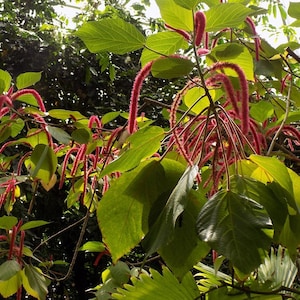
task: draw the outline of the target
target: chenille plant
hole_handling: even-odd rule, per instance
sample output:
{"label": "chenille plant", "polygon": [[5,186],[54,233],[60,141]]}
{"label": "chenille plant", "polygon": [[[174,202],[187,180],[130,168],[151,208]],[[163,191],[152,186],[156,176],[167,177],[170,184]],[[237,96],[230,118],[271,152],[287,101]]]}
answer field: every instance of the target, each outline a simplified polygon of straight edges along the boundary
{"label": "chenille plant", "polygon": [[[290,56],[284,55],[283,50],[273,48],[258,36],[254,20],[265,11],[254,5],[221,1],[175,0],[157,0],[166,30],[145,37],[135,26],[119,18],[106,18],[86,23],[75,33],[92,53],[110,53],[123,55],[136,50],[141,50],[141,69],[137,74],[133,83],[125,125],[112,130],[104,126],[121,114],[115,112],[87,118],[77,111],[57,109],[47,111],[39,94],[29,87],[38,81],[40,74],[34,73],[21,74],[16,80],[16,91],[7,72],[1,70],[2,92],[0,97],[1,133],[1,208],[8,216],[0,217],[1,241],[0,253],[4,261],[0,268],[0,292],[5,298],[17,293],[17,300],[22,298],[22,287],[29,294],[39,299],[46,299],[48,281],[62,281],[70,276],[79,250],[99,252],[93,264],[97,265],[104,255],[111,258],[112,264],[102,273],[100,285],[91,290],[97,299],[228,299],[243,299],[258,295],[279,299],[300,294],[299,289],[291,283],[295,277],[295,268],[284,268],[289,280],[284,279],[281,285],[268,283],[269,262],[281,264],[279,257],[274,254],[277,248],[290,266],[294,265],[300,240],[298,232],[300,227],[300,178],[297,172],[298,157],[295,151],[300,144],[300,135],[297,125],[299,118],[298,83],[299,73],[296,53],[289,47]],[[59,276],[52,269],[54,262],[40,256],[39,250],[56,235],[43,241],[32,249],[26,245],[25,230],[48,224],[41,220],[27,223],[10,216],[16,201],[29,201],[29,216],[35,204],[35,194],[41,189],[48,191],[54,188],[67,190],[65,205],[67,209],[80,204],[86,208],[76,247],[66,273]],[[143,111],[143,89],[151,77],[162,78],[164,83],[179,77],[174,94],[168,99],[152,99],[147,94],[147,103],[162,107],[170,125],[163,128],[148,120]],[[95,211],[103,240],[82,243],[89,218]],[[142,259],[131,265],[127,260],[137,247],[143,250]],[[30,200],[21,190],[30,182],[33,196]],[[155,259],[161,265],[158,270],[148,267]],[[219,267],[225,267],[228,274],[218,271]],[[11,287],[6,290],[1,288],[5,283]],[[22,131],[26,137],[18,137]]]}

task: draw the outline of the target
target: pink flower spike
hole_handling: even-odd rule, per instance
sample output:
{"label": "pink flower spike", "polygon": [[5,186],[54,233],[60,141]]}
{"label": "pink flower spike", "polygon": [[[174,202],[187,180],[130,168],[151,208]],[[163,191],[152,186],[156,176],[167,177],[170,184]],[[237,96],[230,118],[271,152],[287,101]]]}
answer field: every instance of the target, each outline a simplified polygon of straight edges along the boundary
{"label": "pink flower spike", "polygon": [[27,94],[31,94],[36,100],[39,107],[42,112],[46,112],[46,110],[42,99],[40,95],[36,90],[32,89],[24,89],[20,90],[11,95],[11,99],[14,100],[18,98],[23,95]]}
{"label": "pink flower spike", "polygon": [[130,104],[129,114],[128,125],[128,130],[130,134],[131,134],[137,130],[137,123],[136,121],[138,109],[138,102],[140,94],[141,89],[143,82],[150,72],[153,62],[154,61],[150,61],[143,67],[137,75],[134,82],[131,95]]}
{"label": "pink flower spike", "polygon": [[198,49],[197,50],[197,55],[200,56],[204,56],[210,53],[211,51],[208,49],[204,48],[200,48]]}
{"label": "pink flower spike", "polygon": [[190,40],[191,42],[191,35],[187,32],[185,30],[177,29],[165,23],[165,27],[168,29],[177,33],[184,37],[185,40],[189,42]]}
{"label": "pink flower spike", "polygon": [[197,11],[194,18],[195,20],[195,45],[198,47],[202,41],[205,30],[206,24],[206,18],[205,14],[201,11]]}
{"label": "pink flower spike", "polygon": [[255,54],[256,61],[259,61],[259,55],[260,43],[260,39],[257,33],[255,25],[252,19],[248,16],[246,19],[247,24],[249,25],[251,29],[254,36],[255,49],[255,53],[256,55]]}

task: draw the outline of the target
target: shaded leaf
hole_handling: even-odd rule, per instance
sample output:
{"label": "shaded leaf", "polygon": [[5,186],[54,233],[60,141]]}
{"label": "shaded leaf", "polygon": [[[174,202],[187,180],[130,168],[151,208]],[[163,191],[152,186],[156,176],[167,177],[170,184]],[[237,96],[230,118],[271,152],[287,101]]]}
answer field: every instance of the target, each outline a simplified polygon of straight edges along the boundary
{"label": "shaded leaf", "polygon": [[43,275],[40,269],[31,265],[26,265],[23,270],[22,275],[23,282],[23,286],[27,293],[32,296],[38,299],[39,300],[45,300],[48,292],[46,279]]}
{"label": "shaded leaf", "polygon": [[117,54],[125,54],[132,51],[138,50],[144,46],[145,38],[141,32],[133,25],[119,18],[109,18],[96,21],[88,22],[83,25],[75,34],[83,41],[90,52],[95,53],[103,51],[108,51]]}
{"label": "shaded leaf", "polygon": [[92,135],[90,130],[87,128],[76,128],[71,134],[72,139],[75,141],[80,144],[85,144],[89,143],[92,139]]}
{"label": "shaded leaf", "polygon": [[272,104],[268,102],[264,101],[259,101],[261,102],[251,104],[250,113],[250,114],[253,118],[259,122],[262,122],[271,117],[274,113],[274,108]]}
{"label": "shaded leaf", "polygon": [[40,81],[42,72],[25,72],[27,73],[23,73],[16,77],[16,87],[19,89],[23,89],[33,85],[39,81]]}
{"label": "shaded leaf", "polygon": [[169,241],[173,238],[174,234],[175,225],[177,220],[179,216],[183,213],[188,201],[188,196],[194,184],[195,178],[198,172],[198,167],[196,166],[186,168],[184,173],[179,180],[169,197],[163,209],[150,229],[143,241],[143,246],[146,250],[148,254],[151,254],[158,250],[161,247],[168,244]]}
{"label": "shaded leaf", "polygon": [[166,79],[171,79],[188,75],[192,70],[194,66],[193,62],[187,59],[183,58],[180,58],[171,57],[167,58],[164,58],[158,59],[153,63],[151,71],[153,76],[156,77]]}
{"label": "shaded leaf", "polygon": [[210,249],[208,245],[200,240],[195,230],[196,219],[201,208],[206,201],[206,197],[197,191],[191,190],[189,194],[189,200],[184,212],[175,226],[173,237],[171,241],[166,245],[160,248],[159,253],[162,257],[164,261],[178,279],[181,280],[186,273],[198,262],[206,256]]}
{"label": "shaded leaf", "polygon": [[71,140],[72,139],[70,135],[65,131],[62,129],[58,127],[51,126],[47,126],[47,129],[51,136],[59,142],[68,145]]}
{"label": "shaded leaf", "polygon": [[227,190],[216,193],[211,199],[209,199],[200,212],[197,221],[197,228],[199,236],[203,241],[208,243],[219,253],[227,257],[233,264],[237,268],[245,274],[249,273],[255,269],[262,262],[261,249],[266,249],[270,246],[271,240],[263,230],[272,228],[272,224],[270,219],[260,204],[250,198],[244,196]]}
{"label": "shaded leaf", "polygon": [[17,261],[13,260],[8,260],[6,261],[0,265],[0,281],[6,281],[10,279],[16,275],[21,269],[21,267],[19,263]]}
{"label": "shaded leaf", "polygon": [[288,12],[289,16],[291,17],[299,20],[300,18],[300,3],[298,2],[294,2],[290,1],[289,3]]}

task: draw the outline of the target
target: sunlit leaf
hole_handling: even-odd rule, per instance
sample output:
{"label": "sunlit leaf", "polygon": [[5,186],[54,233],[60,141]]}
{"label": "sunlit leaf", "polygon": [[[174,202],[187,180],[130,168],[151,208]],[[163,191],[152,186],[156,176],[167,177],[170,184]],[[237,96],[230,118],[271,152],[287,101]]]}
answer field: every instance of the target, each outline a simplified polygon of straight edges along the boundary
{"label": "sunlit leaf", "polygon": [[18,219],[16,217],[12,216],[3,216],[1,217],[0,218],[0,229],[4,229],[9,230],[18,223]]}
{"label": "sunlit leaf", "polygon": [[156,2],[160,10],[161,15],[164,21],[168,24],[174,28],[181,29],[189,31],[193,31],[193,16],[192,11],[182,7],[182,6],[177,5],[173,0],[156,0]]}
{"label": "sunlit leaf", "polygon": [[182,49],[186,49],[188,45],[187,41],[180,35],[175,32],[160,32],[149,36],[146,41],[146,47],[143,51],[141,57],[141,61],[143,65],[150,61],[154,60],[164,55],[168,56],[169,55],[174,54],[177,50]]}
{"label": "sunlit leaf", "polygon": [[94,21],[85,23],[75,34],[83,41],[90,52],[95,53],[103,51],[107,51],[112,52],[116,54],[123,54],[140,49],[144,46],[145,38],[141,32],[133,25],[119,18],[106,18],[98,21]]}
{"label": "sunlit leaf", "polygon": [[237,269],[246,274],[254,270],[262,262],[261,249],[268,249],[271,243],[271,239],[263,230],[272,228],[272,224],[270,218],[261,205],[252,199],[243,195],[230,191],[222,190],[209,199],[200,212],[197,222],[197,230],[200,238],[218,252],[228,258]]}
{"label": "sunlit leaf", "polygon": [[20,230],[26,230],[31,229],[42,226],[49,224],[51,223],[46,221],[40,220],[34,220],[36,221],[31,221],[27,222],[21,226]]}
{"label": "sunlit leaf", "polygon": [[175,3],[183,7],[184,8],[191,10],[195,8],[198,3],[202,1],[199,0],[174,0]]}
{"label": "sunlit leaf", "polygon": [[48,112],[49,116],[50,116],[54,118],[64,120],[70,119],[77,120],[83,119],[87,118],[80,113],[81,112],[68,110],[60,109],[53,109]]}
{"label": "sunlit leaf", "polygon": [[129,145],[129,149],[122,154],[119,158],[115,160],[107,166],[101,174],[102,177],[113,172],[117,171],[124,172],[132,169],[138,165],[143,159],[150,157],[157,152],[160,147],[160,142],[164,136],[164,131],[161,127],[154,126],[150,127],[146,127],[139,130],[128,138]]}
{"label": "sunlit leaf", "polygon": [[80,251],[93,252],[101,252],[105,250],[105,247],[103,243],[98,241],[88,241],[79,248]]}
{"label": "sunlit leaf", "polygon": [[261,102],[251,104],[250,113],[250,114],[253,118],[259,122],[262,122],[271,117],[274,113],[274,108],[271,103],[264,101],[259,101]]}
{"label": "sunlit leaf", "polygon": [[120,114],[120,112],[111,111],[113,112],[109,112],[102,116],[104,117],[101,118],[101,122],[103,125],[108,123],[112,121],[117,118]]}
{"label": "sunlit leaf", "polygon": [[288,13],[290,17],[291,17],[299,20],[300,18],[300,3],[298,2],[291,1],[289,2]]}
{"label": "sunlit leaf", "polygon": [[39,81],[40,81],[42,72],[27,72],[19,75],[16,80],[16,87],[19,89],[23,89],[33,85]]}
{"label": "sunlit leaf", "polygon": [[225,28],[232,28],[240,26],[244,22],[246,18],[252,11],[252,10],[239,3],[221,3],[223,4],[216,5],[212,7],[205,13],[207,18],[206,29],[209,32],[215,32],[221,30]]}
{"label": "sunlit leaf", "polygon": [[34,149],[30,157],[25,163],[30,172],[32,177],[40,179],[48,184],[56,170],[57,166],[57,158],[53,150],[53,149],[46,145],[42,144],[38,144]]}
{"label": "sunlit leaf", "polygon": [[17,274],[12,277],[8,280],[4,281],[0,281],[0,294],[5,298],[7,298],[17,293],[18,289],[20,288],[22,283],[21,272],[18,272]]}
{"label": "sunlit leaf", "polygon": [[179,163],[173,160],[165,159],[160,162],[154,159],[152,159],[141,163],[137,168],[123,174],[120,178],[113,182],[99,203],[98,208],[97,215],[100,228],[103,235],[103,239],[109,250],[112,255],[113,261],[116,261],[138,244],[148,231],[148,218],[152,205],[161,197],[168,197],[174,187],[184,171],[184,167]]}
{"label": "sunlit leaf", "polygon": [[191,273],[188,273],[180,283],[176,278],[167,268],[163,267],[163,271],[161,275],[157,270],[151,270],[151,277],[145,274],[140,274],[139,279],[135,278],[132,278],[133,285],[125,284],[123,289],[118,289],[117,293],[112,294],[114,299],[142,300],[167,300],[165,299],[180,300],[184,299],[187,300],[192,300],[197,299],[200,295],[194,279]]}
{"label": "sunlit leaf", "polygon": [[0,70],[0,94],[4,93],[2,92],[7,92],[11,85],[11,82],[12,78],[10,74],[8,72],[1,69]]}

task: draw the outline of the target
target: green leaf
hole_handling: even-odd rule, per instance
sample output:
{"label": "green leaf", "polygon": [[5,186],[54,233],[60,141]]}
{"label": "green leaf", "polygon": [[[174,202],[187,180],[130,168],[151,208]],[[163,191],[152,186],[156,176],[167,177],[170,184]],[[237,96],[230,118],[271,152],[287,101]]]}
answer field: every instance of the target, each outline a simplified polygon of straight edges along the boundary
{"label": "green leaf", "polygon": [[252,199],[243,195],[226,190],[222,190],[209,199],[202,209],[198,217],[197,226],[197,230],[200,237],[203,241],[209,243],[212,248],[229,259],[235,267],[245,274],[249,273],[259,266],[262,261],[262,249],[268,249],[271,243],[271,239],[265,234],[264,230],[272,227],[271,220],[261,205]]}
{"label": "green leaf", "polygon": [[1,69],[0,70],[0,94],[1,94],[8,91],[11,85],[11,82],[12,78],[10,74],[8,72]]}
{"label": "green leaf", "polygon": [[156,59],[164,55],[168,56],[175,53],[178,49],[185,49],[189,46],[187,42],[182,36],[175,32],[160,32],[149,36],[146,41],[146,48],[142,51],[141,60],[143,66],[148,62]]}
{"label": "green leaf", "polygon": [[287,191],[292,195],[293,195],[293,187],[291,179],[289,175],[288,168],[280,161],[277,158],[273,157],[269,157],[257,155],[250,155],[249,159],[256,164],[263,170],[268,174],[277,182]]}
{"label": "green leaf", "polygon": [[205,13],[207,20],[206,27],[206,31],[211,32],[215,32],[221,30],[225,28],[234,28],[240,26],[244,22],[246,18],[252,11],[252,10],[239,3],[222,3],[211,8]]}
{"label": "green leaf", "polygon": [[198,170],[197,166],[187,168],[170,195],[165,205],[160,213],[156,218],[156,220],[150,229],[143,241],[143,246],[146,250],[149,255],[155,252],[161,247],[168,244],[169,241],[173,238],[176,222],[180,215],[183,213],[188,201],[188,196],[194,184],[195,177],[197,176]]}
{"label": "green leaf", "polygon": [[36,221],[31,221],[27,222],[21,226],[20,230],[27,230],[42,226],[49,224],[51,223],[46,221],[40,220],[34,220]]}
{"label": "green leaf", "polygon": [[300,18],[300,3],[298,2],[289,2],[289,4],[288,13],[290,17],[294,18],[299,20]]}
{"label": "green leaf", "polygon": [[19,89],[23,89],[33,85],[39,81],[40,81],[42,72],[27,72],[19,75],[16,79],[16,87]]}
{"label": "green leaf", "polygon": [[23,285],[24,288],[28,294],[38,299],[39,300],[45,300],[48,292],[46,279],[43,275],[40,269],[31,265],[25,265],[25,266],[22,273]]}
{"label": "green leaf", "polygon": [[180,163],[169,159],[165,159],[160,162],[154,159],[151,159],[141,163],[137,168],[125,173],[118,179],[112,183],[110,189],[105,193],[98,206],[97,216],[100,228],[103,235],[103,239],[111,254],[114,262],[127,253],[138,244],[148,231],[148,218],[152,205],[163,195],[167,197],[176,184],[185,169]]}
{"label": "green leaf", "polygon": [[199,0],[174,0],[175,3],[184,8],[191,10],[193,10],[199,2],[202,2]]}
{"label": "green leaf", "polygon": [[80,113],[81,112],[68,110],[60,109],[53,109],[48,112],[49,116],[54,118],[64,120],[71,119],[76,120],[85,119],[87,118]]}
{"label": "green leaf", "polygon": [[49,183],[52,177],[56,170],[57,166],[57,158],[53,150],[53,149],[46,145],[42,144],[38,144],[34,149],[29,159],[25,162],[26,166],[29,170],[32,177],[37,178],[41,180],[46,183]]}
{"label": "green leaf", "polygon": [[192,11],[184,8],[178,5],[172,0],[156,0],[156,2],[160,10],[160,15],[161,13],[162,18],[165,22],[166,23],[174,28],[186,30],[190,32],[193,31],[193,16]]}
{"label": "green leaf", "polygon": [[105,247],[103,243],[98,241],[89,241],[87,242],[79,248],[80,251],[93,252],[103,252],[105,249]]}
{"label": "green leaf", "polygon": [[188,75],[192,70],[194,66],[193,62],[187,59],[182,58],[178,58],[171,57],[167,58],[164,58],[158,59],[153,63],[151,71],[153,76],[156,77],[166,79],[171,79]]}
{"label": "green leaf", "polygon": [[17,261],[13,260],[8,260],[6,261],[0,265],[0,281],[6,281],[10,279],[16,275],[21,269],[21,267],[19,263]]}
{"label": "green leaf", "polygon": [[18,219],[16,217],[12,216],[3,216],[1,217],[0,218],[0,229],[10,230],[11,229],[18,223]]}
{"label": "green leaf", "polygon": [[195,230],[194,230],[198,214],[201,208],[206,201],[206,197],[197,191],[191,190],[188,196],[189,198],[186,209],[175,226],[173,239],[159,250],[159,253],[162,257],[164,261],[178,279],[181,280],[186,273],[198,262],[202,260],[208,253],[210,249],[208,245],[200,240]]}
{"label": "green leaf", "polygon": [[151,270],[151,276],[144,274],[140,274],[139,279],[131,278],[133,285],[125,284],[123,289],[118,289],[118,292],[113,294],[113,299],[143,300],[165,300],[169,299],[176,300],[190,300],[197,299],[200,295],[194,279],[191,273],[188,273],[183,279],[180,283],[176,278],[167,268],[163,267],[162,276],[157,270]]}
{"label": "green leaf", "polygon": [[4,281],[0,281],[0,294],[5,298],[7,298],[15,294],[21,286],[22,284],[21,272],[19,272],[14,276],[12,277],[8,280]]}
{"label": "green leaf", "polygon": [[80,144],[85,144],[89,143],[92,139],[92,135],[90,130],[87,128],[76,128],[71,134],[72,139],[75,141]]}
{"label": "green leaf", "polygon": [[94,21],[86,23],[75,33],[85,44],[89,51],[93,53],[97,53],[103,51],[108,51],[117,54],[125,54],[132,51],[138,50],[144,46],[145,38],[141,32],[133,25],[119,18],[114,18],[108,19],[108,18],[97,21]]}
{"label": "green leaf", "polygon": [[[217,46],[212,50],[210,54],[207,58],[208,66],[212,65],[215,61],[230,62],[239,65],[245,73],[247,80],[254,80],[254,68],[253,59],[248,49],[244,46],[238,44],[232,43],[226,43]],[[229,76],[237,77],[236,72],[230,69],[225,69],[225,73]]]}
{"label": "green leaf", "polygon": [[117,284],[121,286],[122,285],[125,283],[127,283],[130,277],[130,270],[127,264],[123,262],[119,261],[116,263],[117,264],[110,267],[109,268],[109,272],[108,276],[114,279],[117,283]]}
{"label": "green leaf", "polygon": [[65,131],[62,129],[58,127],[51,126],[47,126],[47,129],[51,136],[59,142],[68,145],[71,140],[72,139],[70,135]]}
{"label": "green leaf", "polygon": [[250,115],[257,121],[262,123],[264,121],[269,118],[273,116],[274,112],[274,108],[272,104],[268,102],[264,101],[261,101],[257,103],[252,103],[251,106],[250,111]]}
{"label": "green leaf", "polygon": [[101,118],[101,122],[103,126],[104,125],[112,121],[117,118],[120,114],[120,112],[115,112],[111,111],[113,112],[109,112],[102,116],[104,117]]}
{"label": "green leaf", "polygon": [[130,170],[139,165],[140,162],[144,159],[150,157],[157,152],[160,147],[160,142],[164,136],[164,130],[160,127],[154,126],[149,127],[145,127],[139,130],[127,139],[129,143],[129,150],[125,151],[122,155],[111,163],[105,168],[101,174],[102,177],[116,171],[124,172]]}

